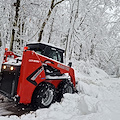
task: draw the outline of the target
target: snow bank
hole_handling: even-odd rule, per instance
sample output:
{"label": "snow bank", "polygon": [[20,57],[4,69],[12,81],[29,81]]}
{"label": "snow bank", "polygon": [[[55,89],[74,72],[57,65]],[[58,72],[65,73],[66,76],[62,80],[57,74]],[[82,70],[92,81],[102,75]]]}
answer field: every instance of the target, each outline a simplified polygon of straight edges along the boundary
{"label": "snow bank", "polygon": [[86,80],[90,79],[88,80],[92,79],[92,81],[95,80],[93,81],[100,80],[105,78],[109,78],[109,75],[107,73],[100,69],[90,64],[88,60],[87,62],[80,60],[82,61],[78,61],[74,60],[73,62],[73,66],[76,71],[76,75],[77,79],[88,79]]}
{"label": "snow bank", "polygon": [[[39,109],[35,112],[31,112],[31,113],[26,115],[22,115],[21,117],[14,116],[6,117],[0,117],[1,120],[9,120],[7,119],[12,120],[26,120],[31,119],[29,120],[34,120],[35,118],[41,120],[69,120],[67,119],[71,120],[75,120],[73,119],[76,118],[77,118],[93,113],[97,113],[99,110],[99,112],[102,111],[101,103],[99,103],[99,102],[96,98],[92,98],[89,96],[74,94],[73,95],[69,94],[65,94],[64,97],[63,101],[60,103],[56,103],[52,105],[51,106],[49,109]],[[76,120],[78,119],[75,119]]]}

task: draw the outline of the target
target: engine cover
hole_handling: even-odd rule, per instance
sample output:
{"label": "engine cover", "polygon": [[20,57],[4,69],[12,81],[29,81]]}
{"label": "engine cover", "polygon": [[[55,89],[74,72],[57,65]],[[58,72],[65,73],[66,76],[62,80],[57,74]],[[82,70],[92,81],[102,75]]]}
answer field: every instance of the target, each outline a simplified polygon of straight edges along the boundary
{"label": "engine cover", "polygon": [[3,64],[2,69],[1,75],[0,86],[0,93],[4,95],[9,98],[10,98],[14,97],[17,93],[17,88],[18,82],[20,71],[20,66],[7,65]]}

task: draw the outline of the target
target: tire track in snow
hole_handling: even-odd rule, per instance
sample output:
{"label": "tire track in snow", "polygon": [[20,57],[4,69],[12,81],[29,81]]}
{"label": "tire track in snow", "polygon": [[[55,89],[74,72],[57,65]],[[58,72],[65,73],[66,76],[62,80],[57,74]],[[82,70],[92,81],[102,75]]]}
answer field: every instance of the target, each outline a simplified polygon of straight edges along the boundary
{"label": "tire track in snow", "polygon": [[13,102],[1,102],[0,105],[0,116],[4,116],[8,115],[6,116],[14,115],[21,116],[22,114],[26,114],[30,112],[30,111],[34,111],[32,107],[30,106],[24,105],[20,105],[16,104]]}

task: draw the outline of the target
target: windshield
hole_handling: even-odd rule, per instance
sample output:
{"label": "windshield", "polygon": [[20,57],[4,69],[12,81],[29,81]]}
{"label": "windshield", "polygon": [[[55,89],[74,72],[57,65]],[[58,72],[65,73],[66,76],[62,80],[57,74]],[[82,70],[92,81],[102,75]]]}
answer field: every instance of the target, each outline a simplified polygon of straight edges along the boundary
{"label": "windshield", "polygon": [[62,62],[62,57],[59,51],[51,50],[49,54],[48,53],[48,57],[49,57],[57,61]]}
{"label": "windshield", "polygon": [[29,50],[33,50],[37,53],[41,55],[43,55],[53,59],[62,63],[63,63],[63,52],[65,51],[54,47],[43,44],[29,44],[27,45],[29,49]]}

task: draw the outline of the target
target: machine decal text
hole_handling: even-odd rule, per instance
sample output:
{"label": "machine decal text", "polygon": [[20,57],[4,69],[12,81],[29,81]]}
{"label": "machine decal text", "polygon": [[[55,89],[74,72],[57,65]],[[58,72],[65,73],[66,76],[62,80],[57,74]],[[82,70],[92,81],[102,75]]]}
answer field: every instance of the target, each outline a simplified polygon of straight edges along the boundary
{"label": "machine decal text", "polygon": [[65,70],[69,71],[69,67],[59,64],[56,66],[58,67]]}

